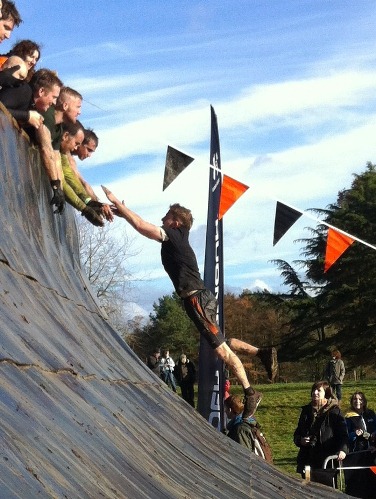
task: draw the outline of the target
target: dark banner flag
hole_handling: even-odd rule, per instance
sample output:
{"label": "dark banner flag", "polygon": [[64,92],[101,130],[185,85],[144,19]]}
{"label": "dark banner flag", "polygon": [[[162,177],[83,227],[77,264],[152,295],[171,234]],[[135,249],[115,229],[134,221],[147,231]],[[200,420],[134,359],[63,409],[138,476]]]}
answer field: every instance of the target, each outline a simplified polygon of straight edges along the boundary
{"label": "dark banner flag", "polygon": [[299,218],[301,217],[302,213],[278,201],[277,200],[276,209],[275,222],[274,229],[273,246],[277,244],[277,243]]}
{"label": "dark banner flag", "polygon": [[195,159],[170,146],[168,146],[167,151],[166,157],[164,177],[163,186],[163,192],[176,178],[190,163]]}
{"label": "dark banner flag", "polygon": [[[218,220],[222,175],[220,171],[221,167],[219,139],[217,120],[213,107],[211,105],[211,130],[210,163],[215,168],[210,168],[209,181],[209,191],[207,225],[205,259],[204,280],[206,287],[212,291],[218,300],[217,321],[223,333],[223,316],[223,239],[222,220]],[[223,362],[217,356],[205,339],[201,337],[200,344],[199,366],[198,411],[209,423],[220,431],[224,428],[223,388],[224,368]]]}

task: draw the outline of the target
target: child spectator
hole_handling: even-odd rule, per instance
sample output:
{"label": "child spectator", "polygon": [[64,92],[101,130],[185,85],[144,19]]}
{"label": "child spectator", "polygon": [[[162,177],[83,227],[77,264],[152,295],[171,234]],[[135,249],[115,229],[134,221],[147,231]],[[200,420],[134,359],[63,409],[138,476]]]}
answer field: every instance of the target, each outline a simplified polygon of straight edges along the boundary
{"label": "child spectator", "polygon": [[224,404],[226,415],[229,420],[226,433],[229,437],[241,445],[247,448],[252,452],[271,463],[273,462],[271,448],[261,430],[261,428],[254,417],[250,416],[244,420],[242,417],[242,413],[244,409],[244,405],[241,400],[240,396],[236,395],[230,395],[225,399]]}

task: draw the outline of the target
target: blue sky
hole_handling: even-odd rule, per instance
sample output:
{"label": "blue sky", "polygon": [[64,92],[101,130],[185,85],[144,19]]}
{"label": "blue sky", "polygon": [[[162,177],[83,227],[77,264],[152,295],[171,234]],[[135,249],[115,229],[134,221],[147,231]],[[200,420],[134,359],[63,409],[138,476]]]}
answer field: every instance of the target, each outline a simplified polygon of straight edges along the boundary
{"label": "blue sky", "polygon": [[[291,262],[299,257],[300,245],[293,240],[310,235],[305,228],[316,224],[304,215],[276,246],[272,245],[276,198],[303,211],[313,207],[323,208],[335,201],[339,190],[350,186],[354,173],[362,173],[367,161],[376,161],[375,127],[376,123],[376,39],[373,32],[376,22],[376,3],[370,0],[271,0],[139,1],[106,0],[103,4],[81,0],[60,2],[16,0],[24,22],[1,47],[3,53],[16,41],[29,38],[43,44],[42,57],[38,67],[56,69],[64,83],[80,91],[84,97],[81,121],[95,130],[100,140],[99,148],[93,157],[78,165],[92,186],[106,185],[149,222],[159,223],[170,203],[178,202],[192,209],[195,220],[191,235],[191,241],[203,271],[208,187],[210,131],[210,104],[214,107],[218,118],[223,172],[249,186],[248,190],[224,217],[225,288],[234,292],[258,287],[282,291],[280,276],[270,260],[283,259]],[[128,299],[148,313],[160,296],[172,293],[172,287],[160,264],[158,244],[138,236],[129,227],[128,236],[134,236],[134,249],[139,252],[130,262],[135,282],[132,294]],[[168,144],[194,157],[195,161],[163,192],[162,188],[166,150]]]}

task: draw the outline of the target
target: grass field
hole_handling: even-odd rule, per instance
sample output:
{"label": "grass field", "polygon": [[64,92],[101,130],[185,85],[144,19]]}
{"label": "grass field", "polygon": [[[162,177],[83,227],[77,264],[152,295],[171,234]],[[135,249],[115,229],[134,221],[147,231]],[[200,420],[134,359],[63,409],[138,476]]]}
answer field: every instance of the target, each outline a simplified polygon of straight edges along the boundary
{"label": "grass field", "polygon": [[[297,424],[302,405],[309,403],[312,383],[288,383],[280,384],[257,385],[257,389],[263,393],[263,398],[256,414],[256,418],[262,427],[263,431],[273,450],[274,464],[283,472],[297,476],[295,469],[298,449],[293,442],[293,434]],[[349,407],[349,399],[353,392],[359,390],[364,392],[368,401],[368,407],[376,411],[376,380],[362,380],[357,382],[346,381],[343,386],[343,397],[341,405],[342,412],[345,413]],[[231,386],[231,394],[242,394],[242,388]]]}
{"label": "grass field", "polygon": [[[309,382],[303,383],[282,383],[257,385],[257,389],[262,392],[263,398],[255,417],[262,427],[263,432],[272,448],[274,463],[282,472],[298,477],[296,473],[296,460],[298,449],[293,442],[293,434],[297,425],[302,406],[310,402],[310,391],[313,383]],[[368,407],[376,412],[376,380],[346,381],[343,386],[343,397],[341,405],[341,409],[344,415],[349,408],[350,396],[356,391],[363,391],[367,397]],[[231,394],[243,394],[242,387],[231,385]],[[197,405],[197,385],[195,392]]]}

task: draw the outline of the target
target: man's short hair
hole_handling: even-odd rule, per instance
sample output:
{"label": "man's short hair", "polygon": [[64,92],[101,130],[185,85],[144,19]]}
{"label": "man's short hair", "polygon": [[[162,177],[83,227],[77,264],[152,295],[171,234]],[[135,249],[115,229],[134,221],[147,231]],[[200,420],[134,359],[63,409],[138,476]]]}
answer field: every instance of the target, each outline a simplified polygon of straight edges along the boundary
{"label": "man's short hair", "polygon": [[179,221],[182,223],[183,227],[187,228],[189,231],[191,228],[193,223],[193,219],[191,211],[177,203],[170,205],[170,209],[169,210],[173,216],[174,219]]}
{"label": "man's short hair", "polygon": [[41,88],[45,88],[48,90],[52,90],[55,85],[62,87],[63,83],[57,76],[56,72],[43,68],[35,72],[32,78],[29,83],[34,93],[35,93]]}
{"label": "man's short hair", "polygon": [[65,86],[63,86],[60,91],[59,97],[58,97],[55,108],[60,111],[64,110],[63,109],[63,104],[67,101],[69,97],[83,99],[82,95],[80,93],[73,89],[69,87]]}
{"label": "man's short hair", "polygon": [[22,20],[20,15],[13,1],[7,0],[3,0],[2,3],[1,14],[2,12],[2,20],[13,20],[14,26],[18,27],[21,24]]}

